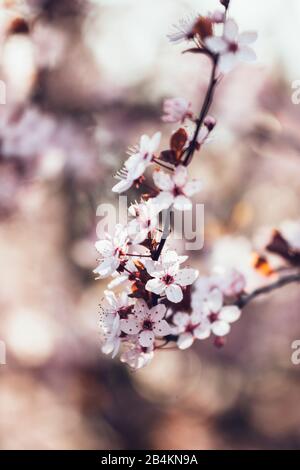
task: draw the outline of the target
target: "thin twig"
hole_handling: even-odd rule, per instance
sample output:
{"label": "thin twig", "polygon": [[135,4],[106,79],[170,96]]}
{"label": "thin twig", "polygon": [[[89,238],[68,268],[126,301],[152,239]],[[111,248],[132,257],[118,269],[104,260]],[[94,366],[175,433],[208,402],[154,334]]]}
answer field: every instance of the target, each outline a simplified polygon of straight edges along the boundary
{"label": "thin twig", "polygon": [[197,125],[194,133],[193,138],[186,152],[185,158],[182,162],[183,166],[188,166],[192,159],[195,151],[197,147],[197,141],[199,133],[210,108],[213,99],[214,93],[218,80],[216,76],[216,72],[218,63],[218,56],[211,56],[212,62],[213,60],[213,65],[209,84],[205,98],[200,112],[197,121]]}
{"label": "thin twig", "polygon": [[243,308],[247,305],[253,300],[262,295],[264,295],[274,291],[292,283],[300,283],[300,273],[292,274],[281,278],[275,282],[271,284],[262,287],[255,290],[249,294],[245,294],[235,303],[239,308]]}

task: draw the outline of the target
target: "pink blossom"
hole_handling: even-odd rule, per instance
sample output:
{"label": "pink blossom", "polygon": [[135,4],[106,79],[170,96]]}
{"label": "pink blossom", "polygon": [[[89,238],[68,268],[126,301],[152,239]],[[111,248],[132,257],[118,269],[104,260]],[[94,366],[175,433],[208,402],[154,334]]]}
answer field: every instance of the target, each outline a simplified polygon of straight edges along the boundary
{"label": "pink blossom", "polygon": [[161,209],[166,209],[172,205],[178,210],[189,210],[192,208],[192,204],[189,198],[200,191],[202,188],[202,182],[196,179],[190,180],[188,178],[188,170],[182,165],[178,165],[172,175],[160,170],[154,172],[153,177],[155,184],[161,191],[159,195],[154,200]]}
{"label": "pink blossom", "polygon": [[180,264],[177,262],[172,262],[166,253],[159,262],[154,262],[148,261],[145,265],[148,272],[153,279],[149,280],[146,284],[145,289],[158,295],[163,295],[164,293],[170,302],[177,303],[181,302],[183,298],[182,288],[192,284],[198,278],[198,271],[191,268],[180,269]]}
{"label": "pink blossom", "polygon": [[211,326],[209,321],[207,317],[198,310],[190,314],[178,312],[174,315],[173,322],[175,326],[173,333],[178,335],[177,346],[178,344],[179,349],[186,349],[192,346],[195,339],[203,340],[209,337],[211,332]]}
{"label": "pink blossom", "polygon": [[191,111],[191,103],[184,98],[177,97],[179,98],[165,99],[163,109],[165,114],[161,117],[163,121],[169,123],[178,123],[176,122],[184,123],[185,119],[192,118],[193,115]]}
{"label": "pink blossom", "polygon": [[100,279],[107,277],[114,273],[121,263],[121,259],[125,256],[128,250],[128,237],[126,229],[121,224],[117,224],[115,228],[115,232],[112,236],[108,234],[106,235],[106,239],[97,241],[95,245],[96,249],[101,254],[100,262],[99,266],[94,270],[94,273],[98,274]]}
{"label": "pink blossom", "polygon": [[212,36],[205,39],[205,43],[210,51],[216,54],[220,54],[219,68],[222,73],[228,73],[234,68],[239,61],[244,61],[251,62],[256,60],[256,53],[248,46],[257,40],[257,34],[254,32],[246,32],[239,34],[239,29],[237,23],[232,19],[228,19],[224,25],[223,37]]}
{"label": "pink blossom", "polygon": [[134,314],[128,319],[121,320],[120,324],[121,330],[129,335],[138,335],[139,344],[143,347],[151,347],[156,337],[163,337],[170,334],[170,328],[168,323],[164,319],[166,312],[166,306],[162,304],[159,304],[149,309],[145,301],[141,300],[138,300],[134,308]]}

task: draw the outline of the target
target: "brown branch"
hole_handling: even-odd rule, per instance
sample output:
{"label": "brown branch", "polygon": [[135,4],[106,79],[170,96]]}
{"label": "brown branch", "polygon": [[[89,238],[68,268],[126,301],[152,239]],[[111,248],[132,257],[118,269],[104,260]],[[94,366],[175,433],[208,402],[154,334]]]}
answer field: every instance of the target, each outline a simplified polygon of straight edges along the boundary
{"label": "brown branch", "polygon": [[[186,151],[186,155],[184,159],[181,163],[185,166],[188,166],[191,162],[195,152],[197,148],[197,142],[198,136],[206,116],[210,108],[213,99],[214,93],[218,80],[216,75],[219,56],[211,55],[211,57],[213,64],[209,83],[205,98],[199,114],[196,127],[191,143]],[[158,260],[164,247],[167,238],[170,232],[170,218],[171,208],[169,208],[166,214],[166,221],[161,239],[157,249],[153,254],[152,258],[155,262]]]}
{"label": "brown branch", "polygon": [[210,56],[213,62],[213,65],[211,73],[210,80],[206,95],[201,109],[197,121],[197,125],[191,142],[186,152],[185,158],[182,162],[183,166],[188,166],[192,160],[192,159],[197,148],[197,141],[199,133],[210,108],[213,99],[214,93],[218,80],[216,76],[216,72],[218,63],[219,56]]}
{"label": "brown branch", "polygon": [[268,294],[287,285],[295,283],[300,283],[300,273],[295,273],[297,274],[292,274],[281,278],[275,282],[271,284],[262,287],[255,290],[249,294],[245,294],[235,303],[239,308],[243,308],[247,305],[253,300],[262,295]]}

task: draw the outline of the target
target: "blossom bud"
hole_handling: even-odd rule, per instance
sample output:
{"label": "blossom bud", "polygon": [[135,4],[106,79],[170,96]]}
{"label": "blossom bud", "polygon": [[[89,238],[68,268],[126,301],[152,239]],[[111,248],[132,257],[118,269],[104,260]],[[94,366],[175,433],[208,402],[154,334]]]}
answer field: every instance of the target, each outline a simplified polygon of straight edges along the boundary
{"label": "blossom bud", "polygon": [[214,128],[216,124],[216,120],[215,118],[211,116],[207,116],[204,121],[204,124],[207,128],[210,133]]}
{"label": "blossom bud", "polygon": [[220,3],[224,6],[226,10],[229,8],[230,0],[220,0]]}

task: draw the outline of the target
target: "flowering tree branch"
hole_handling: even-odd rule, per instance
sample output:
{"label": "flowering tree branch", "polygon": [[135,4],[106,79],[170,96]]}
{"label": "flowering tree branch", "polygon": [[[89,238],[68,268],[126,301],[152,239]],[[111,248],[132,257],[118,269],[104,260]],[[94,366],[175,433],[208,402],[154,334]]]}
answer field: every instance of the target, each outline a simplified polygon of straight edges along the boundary
{"label": "flowering tree branch", "polygon": [[[256,40],[256,33],[248,32],[240,34],[237,23],[232,19],[227,19],[229,0],[219,0],[225,9],[206,16],[199,16],[180,22],[169,36],[171,42],[193,41],[193,46],[184,52],[206,55],[213,63],[208,86],[198,117],[194,116],[190,102],[183,98],[165,99],[162,121],[170,123],[179,123],[181,127],[172,133],[168,149],[159,152],[161,133],[157,132],[151,137],[143,134],[138,145],[130,149],[129,156],[116,176],[119,181],[112,190],[119,195],[132,187],[149,190],[142,193],[140,201],[133,204],[128,209],[130,220],[125,226],[118,224],[112,233],[96,243],[96,248],[100,254],[99,266],[94,271],[100,279],[112,276],[101,307],[102,352],[115,356],[121,351],[120,359],[134,368],[143,367],[151,361],[155,351],[165,348],[172,340],[180,350],[187,349],[197,340],[204,340],[212,336],[219,341],[231,331],[231,324],[240,318],[242,308],[255,298],[292,282],[299,282],[299,275],[289,275],[273,284],[256,290],[250,294],[245,294],[246,280],[242,273],[234,269],[215,272],[209,276],[199,276],[197,269],[182,267],[188,256],[180,256],[166,245],[170,232],[170,218],[172,210],[187,211],[192,209],[191,197],[202,190],[202,181],[189,178],[188,168],[195,154],[206,142],[216,123],[215,119],[208,115],[219,78],[230,71],[241,60],[252,61],[256,55],[249,45]],[[269,246],[269,250],[278,254],[294,266],[298,262],[299,256],[286,241],[278,236]],[[146,184],[144,173],[148,167],[155,167],[152,175],[155,188]],[[163,231],[159,229],[159,215],[163,211],[165,218]],[[260,266],[266,267],[269,274],[274,272],[268,265],[267,261],[261,261]],[[121,294],[116,294],[112,289],[122,286]],[[222,31],[221,35],[216,34],[218,28]]]}

